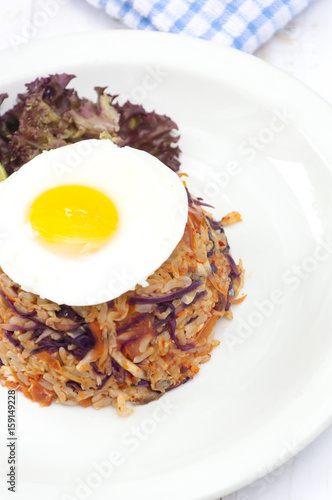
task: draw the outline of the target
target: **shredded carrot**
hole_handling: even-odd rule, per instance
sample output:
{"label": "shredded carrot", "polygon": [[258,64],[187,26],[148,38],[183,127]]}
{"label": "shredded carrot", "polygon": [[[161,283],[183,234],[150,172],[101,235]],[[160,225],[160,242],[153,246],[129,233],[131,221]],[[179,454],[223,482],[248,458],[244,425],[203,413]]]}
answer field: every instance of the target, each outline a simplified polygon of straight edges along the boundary
{"label": "shredded carrot", "polygon": [[31,380],[31,384],[29,388],[23,385],[22,386],[22,391],[24,395],[32,400],[32,401],[37,402],[43,407],[51,405],[53,399],[54,393],[49,391],[35,380]]}
{"label": "shredded carrot", "polygon": [[241,215],[237,212],[233,211],[234,212],[231,212],[222,218],[221,222],[222,226],[226,226],[237,222],[242,221]]}
{"label": "shredded carrot", "polygon": [[2,385],[10,389],[19,390],[21,389],[18,382],[15,382],[9,381],[4,377],[1,376],[0,378],[1,384]]}
{"label": "shredded carrot", "polygon": [[191,368],[190,368],[193,373],[196,374],[200,371],[200,368],[198,366],[194,365],[195,366],[191,366]]}
{"label": "shredded carrot", "polygon": [[243,300],[248,296],[246,295],[243,296],[238,298],[232,299],[230,297],[230,302],[233,304],[238,304],[243,302]]}
{"label": "shredded carrot", "polygon": [[205,218],[203,212],[197,208],[189,205],[189,209],[188,214],[193,226],[199,235],[202,225],[204,225]]}
{"label": "shredded carrot", "polygon": [[196,343],[198,340],[201,341],[201,339],[208,337],[215,325],[219,317],[217,314],[212,314],[210,318],[206,321],[203,328],[200,332],[198,338],[196,339]]}
{"label": "shredded carrot", "polygon": [[183,241],[188,247],[194,251],[196,251],[197,247],[197,237],[196,233],[194,229],[193,222],[188,218],[183,236]]}
{"label": "shredded carrot", "polygon": [[[188,177],[188,175],[184,173],[178,173],[177,175],[181,178],[183,176]],[[186,183],[183,179],[182,182],[185,188],[187,188],[187,187]]]}
{"label": "shredded carrot", "polygon": [[[5,380],[4,386],[11,389],[17,390],[21,390],[25,396],[35,402],[37,402],[43,407],[52,405],[51,404],[54,396],[54,392],[49,391],[35,380],[30,378],[31,385],[29,387],[22,384],[22,382],[14,382]],[[12,369],[13,377],[17,380],[16,372],[15,374]],[[4,377],[0,377],[2,381]]]}
{"label": "shredded carrot", "polygon": [[59,371],[61,370],[61,366],[60,362],[56,359],[49,353],[47,351],[43,351],[39,353],[36,353],[40,360],[45,362],[48,363],[49,367],[57,371]]}
{"label": "shredded carrot", "polygon": [[92,405],[92,397],[91,397],[84,399],[79,402],[80,405],[84,407],[88,407]]}
{"label": "shredded carrot", "polygon": [[89,323],[89,327],[96,341],[96,344],[94,350],[96,356],[98,357],[102,355],[104,350],[104,343],[102,335],[102,330],[101,330],[97,321],[96,321]]}

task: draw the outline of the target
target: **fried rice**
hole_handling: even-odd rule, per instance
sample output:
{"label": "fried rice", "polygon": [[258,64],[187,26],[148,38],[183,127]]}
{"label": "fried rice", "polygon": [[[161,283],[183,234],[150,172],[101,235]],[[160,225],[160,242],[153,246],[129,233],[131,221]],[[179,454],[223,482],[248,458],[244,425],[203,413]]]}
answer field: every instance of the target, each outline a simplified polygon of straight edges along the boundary
{"label": "fried rice", "polygon": [[48,406],[54,401],[68,405],[92,406],[95,410],[112,404],[123,415],[133,411],[125,403],[144,404],[157,399],[166,392],[192,379],[199,371],[199,366],[209,360],[212,349],[220,343],[214,337],[215,322],[223,316],[231,318],[231,304],[242,300],[238,295],[242,285],[244,275],[241,261],[237,266],[229,253],[229,248],[222,224],[214,219],[203,209],[204,203],[188,194],[189,214],[183,237],[170,256],[147,280],[148,286],[139,286],[110,302],[86,307],[72,307],[60,305],[23,290],[0,269],[0,383],[6,387],[22,391],[24,395],[42,406]]}

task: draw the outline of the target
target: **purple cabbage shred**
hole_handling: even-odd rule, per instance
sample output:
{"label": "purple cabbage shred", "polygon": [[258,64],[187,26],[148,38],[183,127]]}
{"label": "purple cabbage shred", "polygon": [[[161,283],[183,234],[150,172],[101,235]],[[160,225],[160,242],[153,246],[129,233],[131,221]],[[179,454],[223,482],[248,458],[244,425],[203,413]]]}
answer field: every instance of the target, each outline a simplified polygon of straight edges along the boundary
{"label": "purple cabbage shred", "polygon": [[11,309],[22,318],[30,318],[35,316],[35,312],[29,313],[23,313],[18,310],[17,309],[12,301],[0,290],[0,296],[2,296],[6,302],[9,308]]}
{"label": "purple cabbage shred", "polygon": [[167,318],[168,320],[168,327],[170,335],[172,339],[178,348],[184,351],[186,351],[196,347],[194,344],[189,344],[181,345],[178,341],[177,337],[176,336],[176,318],[175,309],[174,305],[170,302],[164,304],[171,308],[171,312]]}
{"label": "purple cabbage shred", "polygon": [[232,277],[230,277],[230,281],[227,295],[227,299],[225,307],[225,311],[228,312],[231,306],[230,299],[230,292],[233,288],[233,282]]}
{"label": "purple cabbage shred", "polygon": [[91,362],[90,365],[94,373],[98,375],[99,376],[103,376],[104,374],[97,369],[95,362]]}
{"label": "purple cabbage shred", "polygon": [[97,388],[98,390],[103,388],[106,383],[110,378],[113,375],[111,374],[109,375],[105,375],[105,376],[100,385],[97,386]]}
{"label": "purple cabbage shred", "polygon": [[224,233],[224,230],[222,226],[220,221],[216,221],[213,219],[207,216],[207,218],[212,229],[216,231],[221,231],[219,232]]}
{"label": "purple cabbage shred", "polygon": [[82,389],[81,385],[78,382],[70,380],[66,382],[66,387],[67,387],[71,388],[74,392],[81,391]]}
{"label": "purple cabbage shred", "polygon": [[149,313],[143,313],[125,325],[121,327],[116,330],[117,334],[118,335],[119,335],[128,330],[143,320],[148,314]]}
{"label": "purple cabbage shred", "polygon": [[83,318],[76,313],[73,308],[67,305],[62,305],[61,304],[60,309],[57,313],[56,311],[56,316],[69,319],[75,322],[76,323],[80,324],[84,322]]}
{"label": "purple cabbage shred", "polygon": [[212,256],[215,252],[216,246],[214,238],[213,239],[211,232],[210,234],[210,230],[208,233],[210,242],[212,242],[213,245],[211,250],[207,252],[207,256],[208,258]]}
{"label": "purple cabbage shred", "polygon": [[24,349],[22,345],[21,345],[19,341],[13,338],[11,332],[8,332],[10,331],[3,329],[4,334],[9,341],[16,347],[22,350]]}
{"label": "purple cabbage shred", "polygon": [[230,265],[232,274],[234,278],[238,278],[241,274],[241,271],[238,270],[237,266],[234,261],[230,254],[226,253],[224,254],[228,261]]}
{"label": "purple cabbage shred", "polygon": [[34,340],[32,339],[39,337],[43,332],[46,328],[46,326],[44,327],[36,327],[30,338],[30,340]]}
{"label": "purple cabbage shred", "polygon": [[[31,353],[32,355],[45,350],[51,353],[55,353],[62,347],[67,350],[70,345],[75,346],[70,351],[77,359],[83,359],[86,354],[92,349],[94,348],[96,341],[90,329],[87,324],[83,324],[74,330],[66,332],[62,332],[55,330],[53,331],[61,338],[57,339],[53,339],[48,337],[41,340],[41,345],[34,349]],[[46,327],[37,335],[39,336]],[[37,336],[36,331],[33,335]]]}
{"label": "purple cabbage shred", "polygon": [[[96,387],[98,388],[96,389],[101,389],[109,379],[112,375],[113,374],[108,375],[101,372],[96,368],[96,364],[93,362],[91,362],[90,365],[94,373],[101,377],[105,377],[104,378],[100,385]],[[113,367],[112,368],[113,370]]]}
{"label": "purple cabbage shred", "polygon": [[210,266],[213,273],[217,273],[218,270],[217,267],[214,263],[211,263]]}
{"label": "purple cabbage shred", "polygon": [[199,198],[193,199],[193,203],[200,206],[203,206],[211,208],[215,208],[215,207],[211,205],[204,202],[203,199],[198,197]]}
{"label": "purple cabbage shred", "polygon": [[86,323],[77,328],[78,332],[75,336],[70,338],[71,342],[77,347],[72,351],[71,351],[74,356],[79,359],[83,359],[86,354],[95,347],[96,341],[88,325]]}
{"label": "purple cabbage shred", "polygon": [[123,383],[125,380],[125,371],[113,358],[111,362],[111,363],[113,374],[115,378],[118,383]]}
{"label": "purple cabbage shred", "polygon": [[150,383],[146,380],[142,380],[144,379],[140,380],[136,385],[136,387],[150,387]]}
{"label": "purple cabbage shred", "polygon": [[181,297],[186,294],[191,292],[197,288],[202,285],[202,281],[198,281],[193,283],[187,287],[184,288],[178,291],[168,295],[156,297],[146,297],[132,296],[128,298],[127,302],[129,305],[142,304],[155,304],[167,302],[174,300]]}

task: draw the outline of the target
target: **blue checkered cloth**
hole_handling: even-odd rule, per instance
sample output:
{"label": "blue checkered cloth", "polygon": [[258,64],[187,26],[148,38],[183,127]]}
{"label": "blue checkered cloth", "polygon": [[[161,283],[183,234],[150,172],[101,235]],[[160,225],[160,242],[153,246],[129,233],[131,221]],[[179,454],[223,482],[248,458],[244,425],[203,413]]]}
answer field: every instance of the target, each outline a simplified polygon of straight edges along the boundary
{"label": "blue checkered cloth", "polygon": [[213,41],[252,53],[260,46],[272,37],[274,33],[286,26],[292,18],[298,14],[315,0],[156,0],[86,0],[91,4],[97,7],[105,9],[108,14],[124,23],[130,28],[146,30],[155,30],[174,33],[179,33]]}

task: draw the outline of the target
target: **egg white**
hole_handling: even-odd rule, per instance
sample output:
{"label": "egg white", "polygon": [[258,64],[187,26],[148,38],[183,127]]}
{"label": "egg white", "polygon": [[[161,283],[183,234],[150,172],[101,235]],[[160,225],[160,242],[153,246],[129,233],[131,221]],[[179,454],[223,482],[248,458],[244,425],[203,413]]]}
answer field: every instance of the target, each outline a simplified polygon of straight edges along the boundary
{"label": "egg white", "polygon": [[[145,152],[128,147],[119,148],[109,140],[98,140],[92,139],[46,152],[37,156],[0,184],[0,265],[13,281],[17,282],[23,289],[60,304],[75,306],[91,305],[111,300],[140,284],[145,284],[147,279],[170,255],[183,235],[188,213],[188,200],[183,184],[177,175],[157,159]],[[97,190],[109,197],[116,207],[119,218],[118,229],[102,249],[88,256],[75,259],[58,255],[50,251],[30,235],[26,225],[27,213],[34,200],[42,193],[57,186],[73,184],[87,186]]]}

